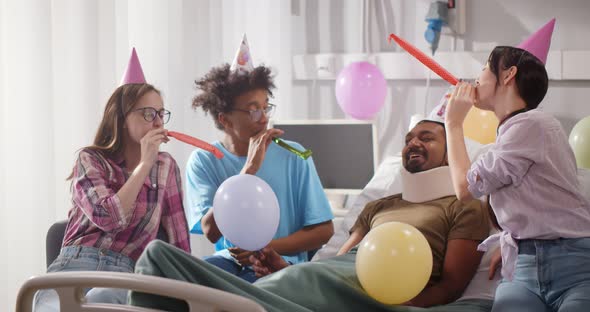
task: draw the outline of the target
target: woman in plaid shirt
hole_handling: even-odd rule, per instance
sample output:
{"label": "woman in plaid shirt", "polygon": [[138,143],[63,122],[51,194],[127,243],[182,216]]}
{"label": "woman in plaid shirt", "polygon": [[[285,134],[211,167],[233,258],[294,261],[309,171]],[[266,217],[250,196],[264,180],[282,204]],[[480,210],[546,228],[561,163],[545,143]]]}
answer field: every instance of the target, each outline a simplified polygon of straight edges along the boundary
{"label": "woman in plaid shirt", "polygon": [[[133,272],[135,263],[148,243],[158,237],[183,250],[190,253],[188,228],[183,208],[181,182],[178,165],[168,153],[159,152],[159,146],[169,140],[163,125],[170,119],[170,112],[163,108],[163,102],[158,90],[146,83],[134,50],[122,85],[116,89],[108,101],[93,144],[80,151],[71,175],[72,207],[68,214],[68,223],[60,254],[48,268],[48,272],[69,271],[104,271]],[[125,303],[127,291],[95,288],[87,292],[87,301],[92,302]],[[44,290],[37,294],[35,311],[59,311],[58,295],[52,290]]]}

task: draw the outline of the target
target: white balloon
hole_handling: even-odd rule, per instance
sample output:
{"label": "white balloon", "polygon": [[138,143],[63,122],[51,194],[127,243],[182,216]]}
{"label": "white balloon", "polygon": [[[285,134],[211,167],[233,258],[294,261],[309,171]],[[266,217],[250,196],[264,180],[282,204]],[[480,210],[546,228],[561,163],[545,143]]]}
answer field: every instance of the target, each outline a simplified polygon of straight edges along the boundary
{"label": "white balloon", "polygon": [[246,174],[241,174],[229,178],[222,183],[215,194],[213,202],[213,214],[218,227],[224,237],[240,248],[251,251],[259,250],[267,245],[275,235],[279,224],[280,212],[278,200],[271,187],[263,180],[257,176]]}

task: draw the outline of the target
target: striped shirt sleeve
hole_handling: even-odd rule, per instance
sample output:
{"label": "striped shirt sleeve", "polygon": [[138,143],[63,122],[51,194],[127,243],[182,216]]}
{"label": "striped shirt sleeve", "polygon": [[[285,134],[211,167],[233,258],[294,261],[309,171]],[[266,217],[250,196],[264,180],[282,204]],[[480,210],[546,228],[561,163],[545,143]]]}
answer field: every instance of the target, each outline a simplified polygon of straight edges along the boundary
{"label": "striped shirt sleeve", "polygon": [[168,160],[170,165],[168,179],[166,187],[165,197],[163,201],[162,220],[163,227],[168,235],[169,243],[189,253],[191,252],[190,247],[188,226],[184,210],[181,177],[179,167],[172,157],[168,156]]}
{"label": "striped shirt sleeve", "polygon": [[79,154],[74,170],[74,174],[72,188],[72,199],[75,205],[80,208],[89,220],[97,227],[103,231],[109,233],[116,233],[127,228],[136,205],[135,204],[127,209],[124,209],[118,196],[114,190],[108,185],[109,181],[107,163],[102,157],[95,152],[87,150],[82,150]]}

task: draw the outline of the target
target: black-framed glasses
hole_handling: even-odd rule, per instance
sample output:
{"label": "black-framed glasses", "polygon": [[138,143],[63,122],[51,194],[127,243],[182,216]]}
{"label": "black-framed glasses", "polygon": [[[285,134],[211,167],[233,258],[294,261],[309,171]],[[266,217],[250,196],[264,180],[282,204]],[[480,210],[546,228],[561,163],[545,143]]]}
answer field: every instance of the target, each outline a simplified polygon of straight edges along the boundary
{"label": "black-framed glasses", "polygon": [[257,122],[261,119],[263,114],[267,117],[269,118],[273,115],[276,105],[270,103],[269,102],[267,107],[263,109],[257,108],[259,109],[253,110],[238,109],[236,108],[232,109],[232,111],[239,111],[249,113],[252,121]]}
{"label": "black-framed glasses", "polygon": [[152,122],[155,120],[156,116],[159,116],[162,121],[163,124],[165,124],[169,121],[171,114],[171,112],[165,109],[157,110],[155,108],[149,107],[142,107],[144,108],[139,108],[132,111],[133,112],[138,111],[142,111],[143,118],[148,122]]}

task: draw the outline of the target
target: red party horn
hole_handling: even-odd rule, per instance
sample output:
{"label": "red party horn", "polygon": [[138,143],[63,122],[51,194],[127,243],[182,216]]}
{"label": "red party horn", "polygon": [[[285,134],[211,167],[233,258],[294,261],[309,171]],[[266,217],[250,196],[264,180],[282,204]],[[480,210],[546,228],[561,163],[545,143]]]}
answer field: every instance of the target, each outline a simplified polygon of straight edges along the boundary
{"label": "red party horn", "polygon": [[210,152],[217,158],[220,159],[224,157],[223,153],[218,149],[212,145],[199,139],[193,137],[188,135],[173,131],[168,131],[168,136],[172,137],[178,140]]}
{"label": "red party horn", "polygon": [[422,63],[442,78],[448,82],[452,85],[456,85],[458,83],[458,79],[445,69],[439,64],[431,58],[415,47],[403,39],[399,37],[394,34],[390,34],[389,38],[389,42],[393,40],[404,49]]}

